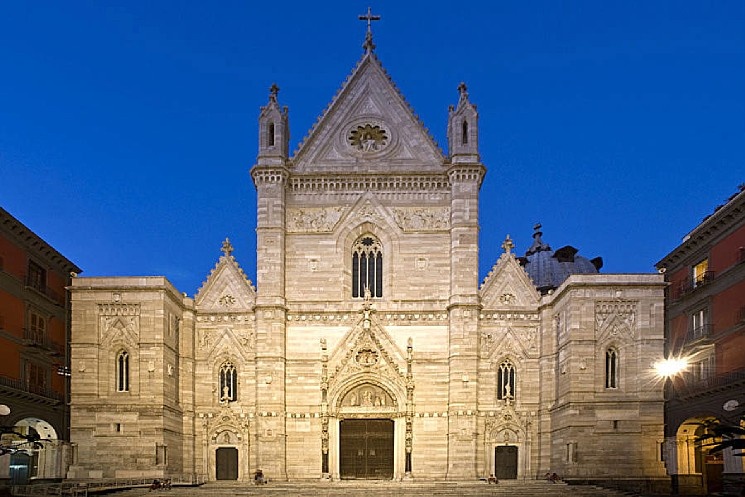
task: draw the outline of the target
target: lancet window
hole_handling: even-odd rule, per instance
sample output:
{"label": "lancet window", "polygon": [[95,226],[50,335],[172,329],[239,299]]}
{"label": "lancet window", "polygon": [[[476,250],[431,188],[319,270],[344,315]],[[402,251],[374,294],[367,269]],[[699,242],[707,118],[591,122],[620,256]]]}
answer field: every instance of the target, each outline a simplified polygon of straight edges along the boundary
{"label": "lancet window", "polygon": [[116,389],[120,392],[128,392],[130,388],[129,382],[130,384],[129,355],[124,349],[117,354],[116,361]]}
{"label": "lancet window", "polygon": [[232,362],[227,361],[220,367],[219,374],[219,383],[220,387],[219,392],[221,402],[233,402],[237,400],[237,371]]}
{"label": "lancet window", "polygon": [[352,248],[352,298],[364,297],[368,289],[371,297],[382,298],[383,276],[383,261],[382,246],[379,240],[372,235],[368,234],[359,238]]}
{"label": "lancet window", "polygon": [[619,362],[618,351],[614,348],[610,348],[606,350],[605,365],[606,365],[605,372],[605,389],[613,389],[618,388],[618,374]]}
{"label": "lancet window", "polygon": [[500,364],[497,376],[497,398],[500,400],[507,400],[514,399],[516,393],[515,389],[516,379],[516,372],[514,366],[508,359]]}

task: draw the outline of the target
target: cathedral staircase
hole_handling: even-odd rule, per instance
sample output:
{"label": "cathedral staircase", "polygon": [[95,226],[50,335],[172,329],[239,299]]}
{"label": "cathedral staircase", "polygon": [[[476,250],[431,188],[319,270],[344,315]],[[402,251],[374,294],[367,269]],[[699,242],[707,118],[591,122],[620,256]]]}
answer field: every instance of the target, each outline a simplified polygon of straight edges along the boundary
{"label": "cathedral staircase", "polygon": [[[455,482],[451,481],[429,482],[357,481],[334,482],[273,482],[259,486],[235,482],[208,483],[199,487],[175,487],[166,493],[169,497],[231,497],[236,496],[311,497],[338,497],[353,496],[376,497],[418,497],[451,496],[477,497],[486,496],[531,497],[540,496],[563,497],[612,497],[634,495],[593,486],[577,485],[568,485],[562,482],[554,483],[538,480],[507,480],[495,485],[482,482]],[[117,492],[117,496],[128,497],[148,494],[147,489],[134,489],[124,492]],[[149,493],[152,497],[161,491]]]}

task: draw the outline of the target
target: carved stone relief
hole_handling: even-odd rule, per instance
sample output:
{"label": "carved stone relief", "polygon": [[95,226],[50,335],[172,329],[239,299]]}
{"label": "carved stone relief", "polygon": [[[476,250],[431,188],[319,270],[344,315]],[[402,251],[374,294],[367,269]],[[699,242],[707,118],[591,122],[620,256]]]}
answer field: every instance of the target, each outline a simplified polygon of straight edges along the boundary
{"label": "carved stone relief", "polygon": [[111,340],[117,338],[136,341],[139,335],[140,321],[140,308],[139,304],[98,304],[99,320],[99,325],[101,341]]}
{"label": "carved stone relief", "polygon": [[382,388],[371,385],[364,385],[354,389],[347,394],[342,401],[341,406],[346,407],[390,407],[394,405],[393,399]]}
{"label": "carved stone relief", "polygon": [[336,206],[335,207],[287,209],[287,230],[290,232],[331,232],[343,214],[344,208]]}
{"label": "carved stone relief", "polygon": [[604,302],[600,301],[595,303],[596,332],[598,337],[604,336],[624,338],[633,338],[636,319],[636,311],[637,303],[632,301],[618,301]]}
{"label": "carved stone relief", "polygon": [[403,231],[429,230],[447,230],[450,226],[450,207],[425,207],[423,208],[397,208],[393,209],[393,214],[396,222]]}

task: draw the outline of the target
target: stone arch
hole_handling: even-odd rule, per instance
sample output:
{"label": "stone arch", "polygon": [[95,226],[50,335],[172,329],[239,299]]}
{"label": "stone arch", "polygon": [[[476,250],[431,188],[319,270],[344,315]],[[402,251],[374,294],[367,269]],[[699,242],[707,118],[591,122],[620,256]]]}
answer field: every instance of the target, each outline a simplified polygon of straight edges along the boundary
{"label": "stone arch", "polygon": [[[106,385],[106,391],[113,395],[139,395],[140,365],[139,347],[122,338],[118,338],[110,342],[106,349],[107,353],[102,355],[100,360],[104,364],[100,364],[99,375],[100,384]],[[117,391],[117,364],[119,356],[123,352],[128,353],[129,379],[128,377],[129,389],[126,391]],[[155,365],[154,361],[150,361],[145,367],[149,370],[155,370]]]}
{"label": "stone arch", "polygon": [[335,412],[341,412],[347,407],[351,408],[357,406],[343,405],[345,400],[351,400],[347,397],[352,393],[368,387],[371,389],[379,389],[386,394],[390,400],[386,399],[386,405],[375,405],[374,401],[372,406],[360,405],[359,408],[370,408],[370,410],[386,410],[396,412],[402,410],[406,402],[406,392],[402,385],[387,378],[380,376],[374,376],[368,373],[363,373],[352,376],[332,387],[329,393],[329,405],[334,407]]}
{"label": "stone arch", "polygon": [[242,379],[244,372],[244,364],[236,355],[228,353],[221,353],[212,358],[210,370],[210,382],[214,387],[213,389],[216,396],[215,400],[220,401],[221,397],[221,392],[217,391],[220,384],[220,372],[223,365],[229,362],[234,366],[237,384],[236,401],[240,402],[243,396],[247,393],[243,391],[241,378]]}
{"label": "stone arch", "polygon": [[744,462],[731,448],[711,453],[712,446],[721,440],[717,438],[708,438],[702,443],[700,437],[709,433],[707,424],[712,423],[716,424],[722,421],[713,412],[700,412],[683,420],[672,420],[669,427],[668,436],[665,441],[665,462],[669,474],[673,475],[673,482],[678,486],[678,493],[682,494],[711,495],[717,492],[721,492],[725,481],[725,473],[741,473]]}
{"label": "stone arch", "polygon": [[[400,228],[385,216],[378,216],[377,222],[370,220],[359,221],[353,216],[357,208],[351,209],[351,216],[348,216],[339,223],[337,234],[337,253],[342,253],[343,267],[342,296],[351,299],[352,279],[352,247],[359,238],[366,234],[372,234],[379,240],[382,246],[383,264],[383,299],[389,298],[393,287],[391,271],[394,266],[393,255],[399,253]],[[370,198],[366,197],[357,202],[359,206],[363,204]],[[378,203],[373,200],[372,205],[377,208]]]}
{"label": "stone arch", "polygon": [[58,440],[58,436],[57,431],[50,422],[46,421],[46,420],[34,417],[27,417],[17,421],[14,425],[14,430],[25,435],[38,434],[41,440]]}
{"label": "stone arch", "polygon": [[517,402],[523,390],[522,386],[523,378],[523,370],[521,358],[513,353],[506,353],[496,357],[492,362],[492,366],[495,372],[494,375],[494,399],[498,402],[503,400],[498,400],[499,378],[499,371],[502,364],[506,362],[510,362],[514,370],[514,390],[512,393],[512,402]]}

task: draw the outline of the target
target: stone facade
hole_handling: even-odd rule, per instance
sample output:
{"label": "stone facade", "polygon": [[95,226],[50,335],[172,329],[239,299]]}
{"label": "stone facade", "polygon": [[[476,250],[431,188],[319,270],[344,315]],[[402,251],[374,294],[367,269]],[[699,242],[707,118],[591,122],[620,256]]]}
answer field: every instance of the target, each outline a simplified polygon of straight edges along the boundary
{"label": "stone facade", "polygon": [[[448,119],[449,154],[443,154],[395,87],[369,45],[355,69],[294,154],[290,157],[288,111],[279,105],[275,86],[259,117],[259,154],[251,173],[257,192],[257,282],[254,288],[233,257],[230,242],[194,300],[181,294],[163,278],[76,278],[72,285],[72,439],[78,446],[72,477],[203,473],[207,478],[249,480],[258,466],[271,479],[364,478],[397,479],[476,479],[496,472],[504,478],[536,478],[551,470],[565,477],[654,478],[665,475],[658,448],[663,439],[662,390],[651,378],[651,365],[663,354],[663,282],[661,275],[573,275],[549,295],[538,292],[513,253],[511,240],[481,285],[478,276],[479,190],[486,170],[478,154],[478,115],[463,84]],[[608,386],[607,352],[615,353],[612,385]]]}

